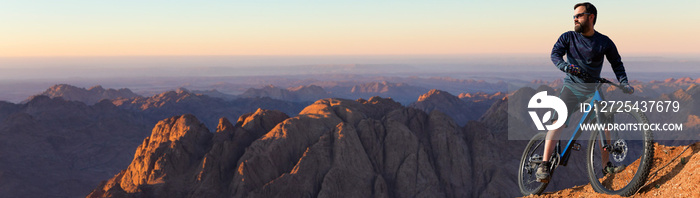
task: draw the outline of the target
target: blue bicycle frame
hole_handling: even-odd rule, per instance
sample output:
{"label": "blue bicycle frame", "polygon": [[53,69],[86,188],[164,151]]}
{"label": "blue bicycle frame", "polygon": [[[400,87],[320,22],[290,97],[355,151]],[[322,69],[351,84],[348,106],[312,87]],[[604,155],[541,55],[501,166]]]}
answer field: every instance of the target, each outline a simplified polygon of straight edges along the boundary
{"label": "blue bicycle frame", "polygon": [[[558,142],[556,147],[560,160],[559,165],[566,166],[569,156],[569,150],[581,134],[582,134],[580,128],[585,121],[589,120],[591,116],[595,116],[597,122],[601,123],[597,102],[604,100],[601,95],[599,90],[603,83],[607,83],[617,87],[622,88],[618,85],[614,84],[606,79],[599,78],[600,83],[596,86],[596,90],[594,94],[591,98],[589,104],[593,111],[585,111],[585,112],[580,121],[574,132],[562,152],[558,152],[561,149]],[[599,135],[601,144],[601,148],[608,148],[609,146],[605,142],[603,138],[606,137],[602,130],[598,130]],[[594,115],[590,113],[594,111]]]}

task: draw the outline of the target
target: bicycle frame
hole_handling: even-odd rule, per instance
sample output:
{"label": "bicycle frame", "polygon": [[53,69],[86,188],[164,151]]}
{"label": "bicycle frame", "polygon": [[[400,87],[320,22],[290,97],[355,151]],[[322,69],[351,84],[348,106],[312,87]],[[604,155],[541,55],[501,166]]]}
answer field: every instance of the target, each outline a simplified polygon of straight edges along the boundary
{"label": "bicycle frame", "polygon": [[[600,123],[600,116],[598,107],[597,102],[599,101],[603,101],[602,95],[600,93],[600,87],[605,83],[611,82],[604,79],[600,79],[601,82],[596,86],[596,90],[589,104],[593,111],[589,111],[585,112],[578,124],[574,132],[564,148],[564,150],[559,153],[558,151],[560,150],[559,143],[557,143],[556,152],[560,160],[559,165],[566,166],[569,158],[570,150],[572,146],[582,133],[580,129],[581,125],[586,121],[590,119],[588,118],[594,115],[597,122]],[[606,148],[609,146],[605,143],[603,138],[606,138],[605,133],[603,133],[603,130],[598,130],[599,136],[597,136],[601,138],[601,147]],[[590,113],[593,112],[593,114]]]}

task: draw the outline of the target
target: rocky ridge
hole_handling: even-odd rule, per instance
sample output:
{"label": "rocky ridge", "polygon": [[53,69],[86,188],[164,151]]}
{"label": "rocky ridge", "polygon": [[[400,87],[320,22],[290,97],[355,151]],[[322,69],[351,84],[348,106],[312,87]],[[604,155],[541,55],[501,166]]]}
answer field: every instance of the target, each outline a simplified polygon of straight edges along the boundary
{"label": "rocky ridge", "polygon": [[210,128],[216,127],[220,117],[236,118],[246,113],[254,111],[259,108],[272,109],[279,110],[291,115],[295,115],[308,104],[278,100],[267,97],[261,98],[242,98],[231,100],[226,100],[205,95],[193,93],[185,89],[180,89],[173,91],[169,91],[149,97],[112,100],[112,103],[118,107],[142,113],[154,120],[148,120],[155,124],[159,119],[185,114],[193,114]]}
{"label": "rocky ridge", "polygon": [[396,101],[405,104],[409,104],[414,101],[420,94],[428,91],[429,90],[421,87],[412,86],[406,83],[394,83],[386,81],[382,81],[380,82],[376,82],[366,83],[354,86],[350,89],[348,94],[340,94],[341,98],[346,95],[350,98],[355,98],[359,97],[363,98],[367,98],[375,96],[386,97],[390,97]]}
{"label": "rocky ridge", "polygon": [[76,87],[71,85],[63,84],[54,85],[39,95],[50,96],[48,97],[52,98],[60,97],[66,100],[77,101],[83,102],[89,105],[95,104],[104,99],[113,100],[111,99],[131,98],[142,97],[125,88],[119,89],[105,89],[101,86],[97,85],[88,89]]}
{"label": "rocky ridge", "polygon": [[[434,110],[437,110],[446,114],[453,118],[457,123],[458,125],[462,126],[471,120],[476,120],[485,112],[478,112],[474,107],[473,102],[469,102],[462,100],[456,96],[444,91],[434,89],[425,94],[421,95],[416,102],[408,106],[419,109],[420,109],[426,112],[430,112]],[[491,105],[483,104],[483,111]]]}
{"label": "rocky ridge", "polygon": [[[195,118],[186,115],[161,121],[153,131],[152,135],[143,142],[129,167],[93,191],[89,197],[117,196],[178,197],[213,197],[224,196],[247,197],[316,196],[323,197],[350,196],[402,197],[423,196],[459,197],[476,196],[472,179],[475,170],[471,169],[470,148],[465,142],[461,129],[447,116],[436,111],[428,114],[412,108],[406,108],[391,100],[375,97],[368,100],[323,99],[305,108],[298,116],[286,119],[280,112],[260,110],[244,118],[233,126],[222,119],[215,134],[206,136],[207,130]],[[236,149],[221,149],[227,147],[246,148],[245,144],[238,144],[233,136],[244,133],[251,134],[250,139],[255,139],[240,157],[221,152],[236,152]]]}

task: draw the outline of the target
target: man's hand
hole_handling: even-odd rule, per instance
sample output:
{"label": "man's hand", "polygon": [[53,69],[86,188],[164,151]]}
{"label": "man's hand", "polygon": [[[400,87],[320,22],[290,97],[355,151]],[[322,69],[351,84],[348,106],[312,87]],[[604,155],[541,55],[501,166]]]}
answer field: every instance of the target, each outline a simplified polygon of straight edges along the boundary
{"label": "man's hand", "polygon": [[582,70],[581,67],[572,64],[570,65],[565,68],[565,72],[572,74],[577,76],[580,75]]}
{"label": "man's hand", "polygon": [[633,87],[627,83],[623,83],[621,85],[622,87],[622,91],[625,93],[630,94],[634,93],[634,87]]}

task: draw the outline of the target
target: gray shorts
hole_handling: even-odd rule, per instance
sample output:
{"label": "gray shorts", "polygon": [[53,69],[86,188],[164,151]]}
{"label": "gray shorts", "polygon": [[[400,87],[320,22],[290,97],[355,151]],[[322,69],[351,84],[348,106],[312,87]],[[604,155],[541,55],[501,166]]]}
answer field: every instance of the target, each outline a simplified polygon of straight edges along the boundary
{"label": "gray shorts", "polygon": [[[592,98],[595,92],[587,93],[583,93],[579,91],[564,84],[560,92],[559,97],[565,104],[568,112],[564,127],[568,127],[569,121],[573,112],[578,110],[580,106],[579,104],[587,101],[588,99]],[[558,116],[556,111],[553,111],[553,115],[551,121],[558,121]]]}

